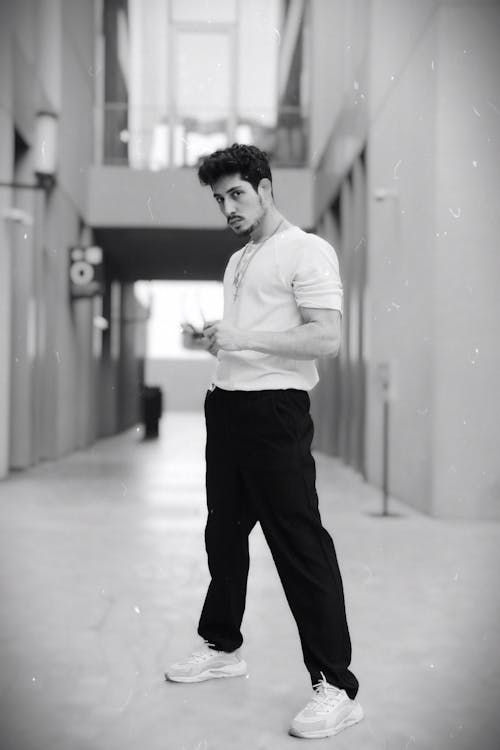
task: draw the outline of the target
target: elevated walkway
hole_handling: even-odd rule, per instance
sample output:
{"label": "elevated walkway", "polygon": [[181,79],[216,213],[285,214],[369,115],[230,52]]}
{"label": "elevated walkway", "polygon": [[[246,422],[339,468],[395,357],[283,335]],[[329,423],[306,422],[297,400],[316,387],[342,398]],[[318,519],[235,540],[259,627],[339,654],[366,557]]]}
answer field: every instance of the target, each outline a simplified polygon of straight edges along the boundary
{"label": "elevated walkway", "polygon": [[[194,168],[170,168],[159,171],[137,170],[126,167],[101,165],[90,167],[88,186],[88,223],[93,228],[95,242],[103,248],[109,268],[114,278],[129,281],[144,279],[165,279],[188,280],[221,279],[229,256],[244,243],[228,228],[213,199],[210,188],[201,186]],[[294,223],[306,230],[311,230],[315,225],[317,217],[314,210],[317,201],[314,169],[308,168],[278,168],[273,171],[273,186],[278,207]]]}
{"label": "elevated walkway", "polygon": [[[196,168],[169,168],[158,171],[138,170],[120,166],[94,165],[89,170],[88,193],[88,222],[94,228],[145,228],[217,230],[224,226],[224,221],[213,199],[210,188],[200,186]],[[315,226],[315,170],[308,167],[275,167],[273,171],[273,185],[277,205],[286,216],[305,229]]]}
{"label": "elevated walkway", "polygon": [[[57,462],[43,464],[0,483],[0,565],[3,613],[0,623],[0,717],[2,748],[13,750],[273,750],[298,747],[301,741],[287,736],[288,722],[309,696],[310,686],[302,661],[298,637],[271,558],[259,528],[253,532],[244,650],[250,669],[249,677],[178,686],[163,681],[164,667],[196,645],[196,624],[208,580],[203,538],[205,512],[203,451],[204,429],[200,414],[165,414],[159,442],[144,442],[136,429]],[[367,715],[363,723],[320,745],[341,750],[497,750],[500,667],[498,657],[498,572],[500,560],[500,526],[493,523],[436,521],[393,503],[400,516],[384,519],[370,515],[380,509],[380,494],[334,460],[318,455],[318,485],[324,523],[334,537],[343,574],[353,646],[353,669],[361,681],[360,699]]]}

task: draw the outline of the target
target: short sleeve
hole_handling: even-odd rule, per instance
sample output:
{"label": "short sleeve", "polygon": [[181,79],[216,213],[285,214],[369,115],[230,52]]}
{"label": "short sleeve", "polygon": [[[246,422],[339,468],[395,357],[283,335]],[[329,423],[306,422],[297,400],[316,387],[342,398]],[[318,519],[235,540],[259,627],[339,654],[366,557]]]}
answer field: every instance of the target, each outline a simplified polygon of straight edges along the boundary
{"label": "short sleeve", "polygon": [[292,287],[298,307],[334,309],[342,312],[343,306],[343,290],[340,275],[338,258],[333,247],[323,240],[315,237],[316,242],[308,243],[301,249],[292,279]]}

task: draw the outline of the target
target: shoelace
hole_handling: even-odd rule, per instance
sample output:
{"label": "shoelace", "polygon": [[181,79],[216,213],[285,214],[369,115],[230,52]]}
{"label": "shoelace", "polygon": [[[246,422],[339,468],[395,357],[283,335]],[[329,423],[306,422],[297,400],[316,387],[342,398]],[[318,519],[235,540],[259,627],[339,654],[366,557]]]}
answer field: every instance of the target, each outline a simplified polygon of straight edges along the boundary
{"label": "shoelace", "polygon": [[[193,652],[188,659],[188,663],[199,663],[204,661],[208,659],[213,655],[214,651],[211,653],[209,649],[204,650],[198,650]],[[212,644],[206,643],[205,645],[208,647]]]}
{"label": "shoelace", "polygon": [[330,710],[337,706],[342,700],[342,695],[340,690],[334,686],[330,685],[326,680],[324,673],[320,672],[322,679],[316,684],[313,687],[315,694],[306,707],[318,711],[318,709],[325,709]]}

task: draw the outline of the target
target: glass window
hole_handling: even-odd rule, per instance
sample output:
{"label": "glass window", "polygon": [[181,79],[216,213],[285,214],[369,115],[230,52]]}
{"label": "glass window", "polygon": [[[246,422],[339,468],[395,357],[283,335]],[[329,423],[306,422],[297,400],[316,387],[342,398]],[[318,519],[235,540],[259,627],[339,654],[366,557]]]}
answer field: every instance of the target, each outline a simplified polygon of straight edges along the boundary
{"label": "glass window", "polygon": [[[275,163],[296,165],[304,162],[307,142],[307,103],[304,85],[307,55],[304,47],[306,16],[291,14],[280,0],[147,0],[103,0],[110,20],[105,48],[111,50],[107,64],[107,76],[113,79],[113,87],[106,86],[105,117],[105,158],[108,163],[127,163],[134,168],[159,170],[174,166],[195,166],[200,157],[235,140],[254,144],[267,151]],[[124,26],[117,21],[117,13],[126,6],[128,10],[128,53],[124,43]],[[121,26],[121,47],[118,41]]]}
{"label": "glass window", "polygon": [[176,110],[180,117],[193,117],[200,121],[212,121],[228,115],[231,101],[231,69],[230,40],[228,34],[224,33],[185,32],[176,33],[175,88]]}
{"label": "glass window", "polygon": [[172,21],[177,22],[228,23],[236,22],[237,12],[237,0],[171,0]]}
{"label": "glass window", "polygon": [[174,91],[176,122],[176,129],[174,133],[174,165],[195,165],[201,155],[218,148],[227,146],[230,126],[231,110],[234,105],[232,94],[234,67],[231,63],[231,35],[226,32],[182,31],[178,30],[175,36],[174,82]]}

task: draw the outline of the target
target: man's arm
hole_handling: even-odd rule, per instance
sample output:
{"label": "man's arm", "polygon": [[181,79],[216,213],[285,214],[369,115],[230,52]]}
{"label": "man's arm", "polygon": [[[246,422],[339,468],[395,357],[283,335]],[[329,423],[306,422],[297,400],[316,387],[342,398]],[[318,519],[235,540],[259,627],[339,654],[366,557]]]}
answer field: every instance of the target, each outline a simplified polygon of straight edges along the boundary
{"label": "man's arm", "polygon": [[242,330],[222,321],[210,324],[203,330],[209,343],[208,349],[215,354],[218,350],[233,351],[250,350],[294,359],[311,360],[326,356],[334,357],[338,354],[341,338],[341,314],[338,310],[300,307],[300,311],[303,323],[295,328],[280,332],[248,331]]}

